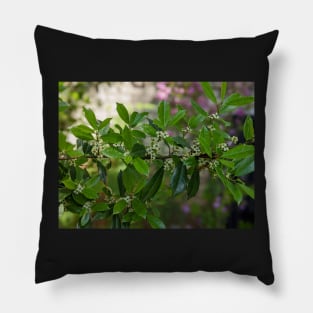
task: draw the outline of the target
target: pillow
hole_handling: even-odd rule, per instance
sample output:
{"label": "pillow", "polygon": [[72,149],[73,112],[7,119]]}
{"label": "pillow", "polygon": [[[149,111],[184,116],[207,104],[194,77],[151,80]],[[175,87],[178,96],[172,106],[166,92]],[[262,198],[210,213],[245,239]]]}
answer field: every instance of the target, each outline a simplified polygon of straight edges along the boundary
{"label": "pillow", "polygon": [[67,274],[113,271],[136,271],[149,272],[230,271],[235,273],[255,276],[269,286],[274,280],[269,242],[269,235],[266,211],[264,165],[265,107],[269,64],[267,57],[272,51],[279,32],[274,31],[252,38],[242,38],[202,41],[174,40],[145,40],[139,41],[104,39],[94,39],[67,33],[37,25],[35,35],[43,92],[43,114],[45,149],[46,157],[39,248],[36,261],[35,283],[39,283],[59,278]]}

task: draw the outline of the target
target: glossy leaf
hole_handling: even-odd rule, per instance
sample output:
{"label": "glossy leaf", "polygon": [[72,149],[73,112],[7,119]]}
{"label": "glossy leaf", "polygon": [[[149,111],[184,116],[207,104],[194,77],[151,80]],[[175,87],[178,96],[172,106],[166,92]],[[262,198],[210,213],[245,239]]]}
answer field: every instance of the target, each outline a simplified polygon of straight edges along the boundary
{"label": "glossy leaf", "polygon": [[146,185],[145,185],[141,191],[140,196],[140,197],[144,202],[151,199],[158,191],[161,185],[163,179],[164,171],[163,165],[162,167],[158,169],[154,175],[150,178]]}
{"label": "glossy leaf", "polygon": [[134,198],[132,202],[132,206],[135,211],[137,215],[141,216],[142,218],[146,218],[147,210],[147,208],[144,202],[143,202],[137,198]]}
{"label": "glossy leaf", "polygon": [[148,113],[147,112],[139,113],[137,112],[133,112],[130,117],[130,121],[129,123],[131,127],[134,127],[138,125],[145,117]]}
{"label": "glossy leaf", "polygon": [[85,212],[83,216],[82,216],[80,220],[80,224],[83,228],[85,226],[89,223],[90,219],[90,215],[89,212]]}
{"label": "glossy leaf", "polygon": [[126,126],[125,126],[123,130],[122,136],[123,138],[124,144],[127,149],[131,150],[134,143],[134,138],[133,138],[131,130]]}
{"label": "glossy leaf", "polygon": [[183,162],[179,161],[175,168],[172,176],[171,177],[170,184],[172,191],[172,195],[175,196],[180,193],[184,191],[186,187],[187,181],[187,170],[185,165]]}
{"label": "glossy leaf", "polygon": [[202,124],[205,119],[206,118],[202,115],[198,114],[199,115],[195,115],[190,118],[188,122],[189,127],[193,129],[197,128],[198,126]]}
{"label": "glossy leaf", "polygon": [[119,115],[122,120],[127,124],[129,124],[129,114],[126,108],[123,104],[119,103],[118,102],[116,108]]}
{"label": "glossy leaf", "polygon": [[112,144],[120,142],[122,142],[123,138],[120,134],[112,132],[110,133],[108,133],[100,137],[102,138],[104,143]]}
{"label": "glossy leaf", "polygon": [[178,112],[173,116],[169,122],[169,126],[174,126],[185,117],[186,113],[186,110],[178,110]]}
{"label": "glossy leaf", "polygon": [[130,155],[134,157],[141,157],[141,158],[145,157],[146,153],[146,150],[144,145],[136,143],[132,148]]}
{"label": "glossy leaf", "polygon": [[153,229],[165,229],[166,227],[162,220],[157,217],[153,215],[149,215],[148,214],[147,219],[150,225]]}
{"label": "glossy leaf", "polygon": [[224,101],[226,95],[227,87],[227,82],[222,82],[221,87],[221,100]]}
{"label": "glossy leaf", "polygon": [[247,175],[253,172],[255,168],[254,161],[254,156],[252,156],[241,160],[236,164],[235,169],[235,173],[233,173],[237,176],[242,176]]}
{"label": "glossy leaf", "polygon": [[222,157],[224,158],[228,158],[237,160],[242,159],[249,157],[254,156],[254,146],[250,145],[240,144],[223,153]]}
{"label": "glossy leaf", "polygon": [[119,193],[122,198],[123,196],[124,198],[126,189],[123,182],[123,173],[120,169],[118,176],[118,183]]}
{"label": "glossy leaf", "polygon": [[208,115],[208,114],[198,103],[191,99],[191,101],[192,105],[196,112],[197,113],[205,117],[209,116]]}
{"label": "glossy leaf", "polygon": [[117,214],[121,213],[126,207],[127,206],[127,202],[123,199],[122,199],[117,202],[115,204],[113,208],[113,213],[114,215]]}
{"label": "glossy leaf", "polygon": [[161,101],[158,108],[158,115],[160,123],[159,127],[160,126],[163,129],[165,129],[167,126],[170,119],[170,104],[165,101]]}
{"label": "glossy leaf", "polygon": [[201,82],[201,85],[205,95],[214,103],[217,104],[217,100],[213,89],[210,83],[208,82]]}
{"label": "glossy leaf", "polygon": [[202,128],[199,135],[199,140],[201,149],[209,156],[212,157],[211,140],[211,134],[209,130],[205,127],[202,127]]}
{"label": "glossy leaf", "polygon": [[122,178],[123,183],[126,189],[127,193],[135,193],[141,190],[143,187],[146,180],[146,177],[138,172],[137,171],[134,167],[133,165],[129,164],[125,170],[123,171]]}
{"label": "glossy leaf", "polygon": [[99,128],[98,127],[98,124],[96,118],[96,117],[93,111],[90,109],[83,107],[83,110],[86,118],[90,125],[95,129]]}
{"label": "glossy leaf", "polygon": [[70,129],[73,134],[78,138],[82,139],[83,140],[92,140],[94,139],[92,134],[93,132],[93,130],[87,126],[85,125],[80,125],[73,127]]}
{"label": "glossy leaf", "polygon": [[110,158],[121,158],[123,157],[123,153],[116,149],[112,147],[108,147],[110,148],[106,148],[102,150],[102,153],[106,156]]}
{"label": "glossy leaf", "polygon": [[93,211],[105,211],[110,209],[107,203],[101,202],[95,204],[91,207]]}
{"label": "glossy leaf", "polygon": [[254,189],[243,184],[238,184],[238,185],[242,190],[242,191],[248,195],[253,199],[255,198],[255,194]]}
{"label": "glossy leaf", "polygon": [[82,192],[82,193],[86,198],[91,200],[99,198],[98,197],[98,195],[96,191],[92,188],[84,188]]}
{"label": "glossy leaf", "polygon": [[137,157],[133,160],[133,164],[136,170],[141,174],[148,176],[149,172],[149,167],[147,163],[142,159],[138,157]]}
{"label": "glossy leaf", "polygon": [[244,136],[247,141],[253,139],[254,137],[254,130],[253,121],[251,117],[249,116],[247,116],[245,120],[243,128],[243,132]]}
{"label": "glossy leaf", "polygon": [[200,179],[199,170],[197,166],[196,166],[193,171],[192,175],[188,183],[187,192],[188,199],[189,199],[197,194],[199,187],[200,183]]}

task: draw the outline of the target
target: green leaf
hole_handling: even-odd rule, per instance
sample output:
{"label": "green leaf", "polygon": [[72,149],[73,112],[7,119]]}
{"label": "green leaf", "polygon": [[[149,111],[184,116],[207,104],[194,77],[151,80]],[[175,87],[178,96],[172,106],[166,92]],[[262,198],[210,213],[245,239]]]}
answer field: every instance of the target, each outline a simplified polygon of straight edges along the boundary
{"label": "green leaf", "polygon": [[187,181],[187,170],[185,164],[180,161],[179,161],[174,170],[173,174],[171,178],[170,184],[172,191],[172,195],[175,196],[180,193],[184,191],[186,187]]}
{"label": "green leaf", "polygon": [[109,125],[112,118],[107,118],[101,122],[98,127],[99,131],[100,130],[108,126]]}
{"label": "green leaf", "polygon": [[106,177],[107,175],[105,166],[99,161],[97,160],[96,162],[97,166],[100,179],[105,183],[106,183]]}
{"label": "green leaf", "polygon": [[110,148],[106,148],[102,150],[102,153],[106,156],[110,158],[114,158],[119,159],[123,158],[123,153],[116,149],[112,147],[108,147]]}
{"label": "green leaf", "polygon": [[132,202],[132,206],[134,209],[137,215],[141,216],[142,218],[146,218],[147,210],[147,208],[144,202],[143,202],[137,198],[134,198]]}
{"label": "green leaf", "polygon": [[200,179],[199,170],[197,166],[196,166],[193,171],[192,175],[188,183],[187,191],[187,195],[188,199],[189,199],[197,194],[199,187],[200,183]]}
{"label": "green leaf", "polygon": [[138,157],[137,157],[133,160],[133,164],[136,170],[141,174],[148,176],[149,172],[149,167],[147,163],[142,159]]}
{"label": "green leaf", "polygon": [[167,138],[172,138],[172,139],[176,144],[177,145],[183,147],[190,147],[189,143],[182,137],[176,136],[174,137],[169,137]]}
{"label": "green leaf", "polygon": [[181,119],[183,119],[186,114],[186,110],[178,110],[178,112],[171,118],[169,122],[169,126],[173,126],[177,124]]}
{"label": "green leaf", "polygon": [[88,224],[90,220],[90,216],[89,212],[85,212],[83,216],[81,217],[80,222],[81,226],[83,227],[87,225]]}
{"label": "green leaf", "polygon": [[238,184],[238,185],[242,190],[245,193],[253,199],[255,198],[255,194],[254,189],[243,184]]}
{"label": "green leaf", "polygon": [[126,189],[123,182],[123,173],[120,169],[118,176],[118,183],[119,193],[122,198],[123,196],[124,198],[125,194]]}
{"label": "green leaf", "polygon": [[249,157],[254,156],[254,146],[250,145],[240,144],[223,153],[222,157],[224,158],[228,158],[237,160],[242,159]]}
{"label": "green leaf", "polygon": [[130,193],[135,193],[142,189],[146,180],[146,177],[141,174],[135,169],[133,165],[129,164],[122,174],[122,180],[127,192]]}
{"label": "green leaf", "polygon": [[221,87],[221,100],[224,101],[226,95],[227,87],[227,82],[222,82]]}
{"label": "green leaf", "polygon": [[115,229],[120,229],[121,227],[121,220],[120,216],[116,214],[117,215],[113,215],[112,218],[112,228]]}
{"label": "green leaf", "polygon": [[242,200],[242,196],[243,198],[241,191],[238,186],[234,184],[227,179],[224,174],[221,168],[216,168],[216,172],[223,184],[231,194],[238,205]]}
{"label": "green leaf", "polygon": [[107,203],[101,202],[102,203],[97,203],[92,206],[92,210],[95,211],[105,211],[110,209]]}
{"label": "green leaf", "polygon": [[123,130],[123,131],[122,135],[125,147],[129,150],[131,150],[134,143],[134,138],[133,138],[131,130],[126,126],[125,126]]}
{"label": "green leaf", "polygon": [[211,134],[209,130],[204,126],[203,126],[200,132],[199,137],[200,146],[205,153],[209,156],[212,157],[211,140]]}
{"label": "green leaf", "polygon": [[95,129],[99,128],[98,127],[98,124],[96,118],[96,117],[93,111],[90,109],[83,107],[83,110],[86,118],[90,125]]}
{"label": "green leaf", "polygon": [[123,104],[119,103],[117,103],[117,111],[121,119],[127,124],[129,124],[129,114],[126,108]]}
{"label": "green leaf", "polygon": [[96,199],[98,198],[98,194],[97,193],[94,189],[90,188],[84,188],[82,192],[82,193],[86,198],[91,200]]}
{"label": "green leaf", "polygon": [[191,101],[192,105],[196,112],[205,117],[209,116],[208,115],[208,114],[198,103],[191,99]]}
{"label": "green leaf", "polygon": [[72,127],[70,130],[76,137],[81,139],[84,140],[92,140],[94,139],[92,135],[93,131],[92,129],[85,125],[77,125],[79,126]]}
{"label": "green leaf", "polygon": [[254,130],[253,121],[251,117],[249,116],[247,116],[245,120],[245,122],[243,128],[243,132],[244,136],[247,141],[253,139],[254,137]]}
{"label": "green leaf", "polygon": [[94,188],[100,181],[100,176],[98,175],[94,175],[96,176],[93,176],[89,179],[86,181],[85,186],[88,188]]}
{"label": "green leaf", "polygon": [[217,104],[217,100],[212,87],[210,83],[206,82],[201,82],[201,85],[204,92],[208,99],[209,98],[213,103]]}
{"label": "green leaf", "polygon": [[132,133],[133,137],[137,138],[138,139],[142,139],[146,138],[146,134],[143,132],[139,130],[132,130]]}
{"label": "green leaf", "polygon": [[150,225],[153,229],[165,229],[166,227],[162,220],[155,216],[151,215],[147,215],[147,219]]}
{"label": "green leaf", "polygon": [[122,199],[117,202],[115,204],[113,208],[113,213],[114,215],[117,214],[121,213],[126,207],[127,206],[127,202],[123,199]]}
{"label": "green leaf", "polygon": [[189,127],[193,129],[197,128],[205,119],[205,117],[201,115],[195,115],[191,117],[188,122]]}
{"label": "green leaf", "polygon": [[153,137],[156,137],[156,129],[150,125],[146,124],[142,125],[142,130],[143,128],[144,132]]}
{"label": "green leaf", "polygon": [[232,168],[234,168],[235,165],[234,162],[222,159],[219,159],[219,162],[227,167]]}
{"label": "green leaf", "polygon": [[254,164],[254,156],[252,156],[241,160],[236,164],[235,168],[235,172],[234,174],[239,177],[242,176],[244,176],[253,172],[254,170],[255,165]]}
{"label": "green leaf", "polygon": [[243,196],[241,191],[237,184],[235,184],[226,179],[226,183],[225,185],[229,191],[232,195],[234,199],[237,203],[239,205],[242,200]]}
{"label": "green leaf", "polygon": [[231,111],[235,109],[239,106],[241,106],[249,104],[253,102],[254,102],[254,97],[248,96],[242,96],[236,92],[225,99],[222,105],[219,110],[220,113],[226,113]]}
{"label": "green leaf", "polygon": [[131,127],[135,127],[136,126],[143,120],[146,115],[148,115],[148,113],[146,112],[141,113],[135,112],[133,112],[130,117],[130,121],[129,123]]}
{"label": "green leaf", "polygon": [[122,141],[123,139],[121,135],[113,132],[106,134],[100,137],[103,139],[104,143],[112,144],[117,143]]}
{"label": "green leaf", "polygon": [[66,179],[62,181],[66,188],[70,190],[72,190],[76,189],[77,184],[74,182],[69,178]]}
{"label": "green leaf", "polygon": [[84,155],[83,151],[79,150],[67,150],[66,153],[71,157],[76,157],[76,158]]}
{"label": "green leaf", "polygon": [[160,122],[161,125],[159,126],[163,129],[165,129],[167,126],[170,119],[170,105],[165,101],[161,101],[158,108],[158,115]]}
{"label": "green leaf", "polygon": [[145,146],[144,146],[141,144],[136,143],[132,148],[130,155],[134,157],[141,157],[141,158],[145,157],[146,153],[146,151]]}
{"label": "green leaf", "polygon": [[158,191],[161,185],[163,178],[164,173],[164,169],[163,166],[157,170],[155,174],[154,174],[143,188],[141,191],[140,196],[140,197],[144,202],[151,199]]}

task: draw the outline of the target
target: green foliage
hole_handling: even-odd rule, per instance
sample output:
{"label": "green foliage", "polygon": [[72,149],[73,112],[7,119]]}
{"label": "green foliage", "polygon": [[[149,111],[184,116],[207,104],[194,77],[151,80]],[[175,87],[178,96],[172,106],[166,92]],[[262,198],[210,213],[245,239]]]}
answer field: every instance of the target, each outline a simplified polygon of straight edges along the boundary
{"label": "green foliage", "polygon": [[[246,185],[244,177],[254,171],[254,132],[253,119],[248,115],[242,127],[245,142],[237,143],[238,139],[232,137],[227,133],[231,124],[223,115],[241,106],[253,103],[254,98],[239,95],[235,93],[227,95],[227,82],[222,82],[220,92],[217,96],[209,82],[202,82],[201,85],[206,96],[215,104],[218,113],[212,115],[195,101],[191,101],[194,114],[187,116],[187,110],[179,105],[175,114],[171,114],[170,104],[162,100],[158,107],[157,118],[149,117],[148,112],[139,113],[135,111],[130,114],[124,104],[117,103],[116,110],[124,125],[111,125],[111,117],[101,121],[90,108],[82,108],[88,126],[83,124],[68,128],[77,139],[76,144],[67,142],[65,133],[59,132],[59,198],[60,212],[66,212],[64,220],[60,219],[60,227],[65,226],[67,219],[81,228],[91,227],[94,221],[106,221],[113,229],[133,227],[138,221],[143,221],[153,229],[162,229],[166,227],[159,212],[152,202],[157,197],[162,189],[169,189],[168,198],[179,196],[189,199],[197,195],[200,185],[201,171],[206,170],[210,172],[210,179],[218,179],[233,199],[239,205],[245,195],[254,199],[254,188]],[[68,109],[68,104],[59,99],[59,107],[60,113]],[[169,136],[170,130],[175,135]]]}

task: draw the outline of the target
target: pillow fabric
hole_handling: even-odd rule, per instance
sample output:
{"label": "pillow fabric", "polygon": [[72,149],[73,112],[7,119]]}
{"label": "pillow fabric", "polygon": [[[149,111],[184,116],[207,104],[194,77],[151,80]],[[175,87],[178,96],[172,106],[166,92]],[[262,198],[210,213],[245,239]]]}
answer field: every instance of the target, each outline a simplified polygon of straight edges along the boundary
{"label": "pillow fabric", "polygon": [[[266,210],[264,165],[265,108],[268,72],[268,56],[272,51],[279,32],[274,31],[252,38],[242,38],[202,41],[172,40],[145,40],[139,41],[104,39],[94,39],[67,33],[38,25],[34,32],[43,87],[43,114],[45,149],[46,157],[39,248],[37,256],[35,282],[40,283],[71,274],[112,271],[170,272],[209,271],[231,271],[235,273],[255,276],[268,286],[274,282]],[[139,82],[160,89],[156,96],[162,101],[151,106],[151,112],[136,112],[118,99],[113,99],[111,107],[100,107],[99,114],[94,114],[93,100],[81,95],[79,88],[108,91],[110,87],[125,82]],[[171,90],[175,90],[178,107],[173,107],[165,94]],[[79,113],[80,126],[76,120],[69,124],[74,108]],[[191,98],[189,102],[182,102],[185,86]],[[194,199],[200,191],[204,200],[200,204]],[[68,227],[67,219],[75,219],[74,227]],[[221,216],[226,222],[221,225],[214,221]],[[239,132],[231,128],[233,124],[238,126]],[[170,152],[161,155],[167,146]],[[249,215],[252,219],[237,220]],[[178,82],[173,89],[170,82]],[[192,98],[196,91],[199,98]],[[116,183],[109,186],[110,179]],[[66,93],[70,87],[72,94]],[[215,203],[210,197],[214,194]],[[106,114],[112,110],[112,116]]]}

